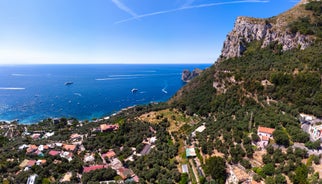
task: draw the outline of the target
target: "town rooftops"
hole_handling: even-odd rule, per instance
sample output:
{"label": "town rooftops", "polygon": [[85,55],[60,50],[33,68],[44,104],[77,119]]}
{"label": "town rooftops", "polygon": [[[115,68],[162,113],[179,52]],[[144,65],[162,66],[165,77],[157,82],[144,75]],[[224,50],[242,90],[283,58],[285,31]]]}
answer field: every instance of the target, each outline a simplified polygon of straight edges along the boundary
{"label": "town rooftops", "polygon": [[273,133],[275,130],[276,129],[270,128],[259,126],[258,129],[258,133],[262,133],[273,134]]}

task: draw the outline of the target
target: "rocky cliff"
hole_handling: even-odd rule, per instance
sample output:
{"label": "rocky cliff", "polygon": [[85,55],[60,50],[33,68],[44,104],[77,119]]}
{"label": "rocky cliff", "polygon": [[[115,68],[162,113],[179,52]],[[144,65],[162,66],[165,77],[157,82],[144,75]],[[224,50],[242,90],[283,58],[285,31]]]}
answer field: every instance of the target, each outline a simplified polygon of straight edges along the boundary
{"label": "rocky cliff", "polygon": [[182,76],[181,77],[182,81],[186,82],[190,82],[191,80],[199,75],[201,75],[199,74],[203,71],[202,70],[197,68],[192,71],[186,70],[185,69],[182,73]]}
{"label": "rocky cliff", "polygon": [[226,59],[229,58],[242,56],[243,52],[247,50],[247,43],[254,41],[261,41],[261,47],[263,48],[269,45],[270,43],[275,42],[282,45],[282,49],[283,51],[295,48],[305,49],[312,43],[314,38],[298,33],[300,32],[294,33],[288,30],[288,25],[290,21],[290,18],[294,19],[297,17],[302,17],[306,16],[310,13],[305,10],[303,4],[307,3],[306,0],[302,0],[299,4],[292,9],[278,16],[267,19],[259,19],[247,17],[238,17],[236,21],[233,29],[227,36],[223,46],[221,57]]}

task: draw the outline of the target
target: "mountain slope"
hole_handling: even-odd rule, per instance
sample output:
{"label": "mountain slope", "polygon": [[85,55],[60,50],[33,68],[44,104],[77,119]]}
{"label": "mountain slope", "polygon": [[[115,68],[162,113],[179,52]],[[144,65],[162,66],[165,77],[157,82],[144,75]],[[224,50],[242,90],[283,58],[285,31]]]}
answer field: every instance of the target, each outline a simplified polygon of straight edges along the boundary
{"label": "mountain slope", "polygon": [[[311,144],[308,133],[302,132],[298,118],[300,112],[322,117],[322,44],[321,40],[322,30],[322,2],[318,1],[307,2],[303,1],[291,10],[278,16],[267,19],[238,18],[233,31],[228,36],[224,45],[222,57],[213,65],[180,90],[168,103],[190,115],[198,115],[202,117],[207,129],[201,134],[197,134],[196,138],[203,154],[210,155],[214,154],[223,156],[229,165],[240,164],[247,169],[252,169],[255,173],[254,180],[269,183],[286,183],[285,177],[293,183],[308,183],[314,180],[315,174],[300,174],[311,166],[302,164],[302,159],[307,157],[306,152],[295,148],[295,154],[292,146],[295,142]],[[275,128],[274,138],[277,144],[289,147],[288,151],[270,147],[263,155],[256,158],[259,153],[250,142],[256,142],[257,129],[258,126]]]}

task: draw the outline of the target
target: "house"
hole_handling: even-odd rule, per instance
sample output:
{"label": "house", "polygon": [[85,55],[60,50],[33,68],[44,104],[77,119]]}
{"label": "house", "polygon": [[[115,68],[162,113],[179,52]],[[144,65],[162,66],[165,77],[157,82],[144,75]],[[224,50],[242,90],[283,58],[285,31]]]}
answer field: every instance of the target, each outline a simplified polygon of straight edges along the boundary
{"label": "house", "polygon": [[20,146],[19,145],[19,150],[22,150],[29,147],[29,145],[24,144]]}
{"label": "house", "polygon": [[309,127],[309,132],[310,136],[314,141],[321,140],[322,140],[322,125],[314,125]]}
{"label": "house", "polygon": [[299,116],[301,117],[299,118],[302,123],[311,121],[317,118],[315,116],[302,113],[301,112]]}
{"label": "house", "polygon": [[32,153],[36,151],[37,149],[38,151],[38,147],[35,145],[29,145],[29,146],[26,151],[26,153]]}
{"label": "house", "polygon": [[95,161],[95,159],[94,154],[86,154],[84,157],[84,162],[91,162]]}
{"label": "house", "polygon": [[103,158],[108,157],[108,159],[110,159],[116,156],[115,152],[112,150],[108,151],[107,153],[103,154],[102,155]]}
{"label": "house", "polygon": [[36,160],[29,160],[27,163],[27,167],[31,167],[35,165],[36,164]]}
{"label": "house", "polygon": [[73,153],[76,149],[76,145],[72,145],[64,144],[63,147],[63,149],[67,151],[72,151]]}
{"label": "house", "polygon": [[117,158],[113,158],[112,160],[111,158],[111,163],[110,164],[112,169],[117,170],[121,168],[122,166],[123,168],[123,165],[121,161]]}
{"label": "house", "polygon": [[37,156],[44,157],[44,153],[43,155],[42,151],[38,150],[33,153],[37,155]]}
{"label": "house", "polygon": [[188,167],[187,164],[183,164],[182,167],[182,173],[189,173]]}
{"label": "house", "polygon": [[144,156],[145,155],[149,154],[149,153],[151,150],[151,145],[150,144],[146,144],[140,153],[140,154]]}
{"label": "house", "polygon": [[25,168],[28,164],[29,160],[28,159],[24,159],[26,160],[23,160],[19,166],[21,168]]}
{"label": "house", "polygon": [[259,125],[257,133],[260,138],[260,141],[256,144],[262,148],[264,148],[268,145],[270,137],[271,139],[273,135],[273,133],[275,130],[276,129],[260,126]]}
{"label": "house", "polygon": [[118,169],[117,172],[118,175],[121,176],[122,179],[125,180],[128,178],[131,178],[135,176],[134,172],[130,169],[122,167]]}
{"label": "house", "polygon": [[34,134],[33,135],[32,133],[31,138],[35,140],[35,139],[39,139],[41,135],[42,134],[36,133]]}
{"label": "house", "polygon": [[258,132],[257,133],[259,137],[263,136],[272,137],[272,135],[275,130],[276,129],[264,127],[263,126],[259,126],[258,128]]}
{"label": "house", "polygon": [[60,152],[60,156],[61,158],[65,158],[69,161],[72,161],[73,153],[66,151],[64,152]]}
{"label": "house", "polygon": [[71,135],[70,138],[71,141],[80,141],[82,139],[82,135],[75,133]]}
{"label": "house", "polygon": [[197,132],[201,133],[202,132],[206,129],[206,127],[204,123],[203,125],[199,126],[196,130],[191,133],[192,137],[195,137]]}
{"label": "house", "polygon": [[116,124],[114,125],[102,124],[101,123],[100,128],[101,132],[113,131],[118,129],[120,127]]}
{"label": "house", "polygon": [[45,133],[46,134],[42,137],[44,138],[48,138],[54,135],[54,132],[49,132]]}
{"label": "house", "polygon": [[93,165],[95,166],[84,167],[83,169],[83,173],[88,173],[88,172],[100,169],[106,168],[109,166],[103,165]]}
{"label": "house", "polygon": [[42,165],[46,163],[47,161],[44,159],[40,159],[42,160],[37,160],[36,165]]}
{"label": "house", "polygon": [[195,148],[193,147],[189,147],[187,148],[186,149],[186,157],[188,158],[192,157],[196,157],[196,155]]}
{"label": "house", "polygon": [[50,150],[48,154],[52,156],[56,156],[60,154],[60,151],[52,150],[51,151]]}
{"label": "house", "polygon": [[72,172],[67,172],[60,181],[62,183],[66,182],[70,182],[72,177]]}

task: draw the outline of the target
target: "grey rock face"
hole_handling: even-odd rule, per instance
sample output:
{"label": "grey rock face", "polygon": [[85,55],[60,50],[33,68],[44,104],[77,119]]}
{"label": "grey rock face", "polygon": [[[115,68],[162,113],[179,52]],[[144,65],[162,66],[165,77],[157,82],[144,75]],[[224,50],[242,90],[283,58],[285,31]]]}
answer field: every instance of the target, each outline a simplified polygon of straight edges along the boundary
{"label": "grey rock face", "polygon": [[199,75],[201,75],[199,74],[203,71],[202,70],[197,68],[192,71],[192,72],[188,70],[184,70],[182,73],[181,79],[183,80],[181,81],[188,82],[189,82],[194,78]]}
{"label": "grey rock face", "polygon": [[284,30],[277,25],[270,23],[264,19],[256,19],[244,17],[238,17],[236,21],[233,29],[227,36],[223,46],[222,53],[222,58],[228,58],[237,57],[241,56],[246,49],[246,44],[253,41],[257,40],[262,42],[261,48],[267,47],[270,43],[275,42],[282,45],[283,52],[284,51],[295,48],[305,49],[311,44],[313,40],[309,36],[303,35],[299,33],[294,34],[290,32]]}

